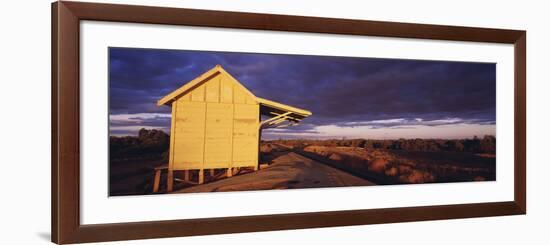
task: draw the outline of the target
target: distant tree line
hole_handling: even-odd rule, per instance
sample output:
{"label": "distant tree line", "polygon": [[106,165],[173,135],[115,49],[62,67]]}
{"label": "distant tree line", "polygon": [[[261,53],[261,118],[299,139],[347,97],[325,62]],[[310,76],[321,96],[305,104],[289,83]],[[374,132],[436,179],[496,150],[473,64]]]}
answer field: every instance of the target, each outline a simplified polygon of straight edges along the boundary
{"label": "distant tree line", "polygon": [[137,136],[125,136],[119,137],[115,136],[111,136],[109,140],[110,142],[109,147],[110,151],[109,153],[111,159],[137,158],[154,157],[164,157],[169,148],[170,142],[170,136],[162,131],[153,129],[152,130],[140,129]]}
{"label": "distant tree line", "polygon": [[[338,147],[358,147],[368,149],[385,149],[396,150],[419,151],[446,151],[465,152],[494,154],[496,150],[496,136],[486,135],[481,138],[476,136],[470,139],[406,139],[388,140],[366,139],[338,139],[316,140],[300,139],[270,141],[296,147],[304,147],[309,145],[313,145]],[[153,130],[140,129],[137,136],[111,136],[109,140],[110,158],[113,159],[134,158],[155,157],[167,157],[170,143],[170,136],[161,130]]]}
{"label": "distant tree line", "polygon": [[450,151],[461,152],[484,153],[493,154],[496,150],[496,136],[486,135],[481,139],[476,136],[471,139],[407,139],[387,140],[365,139],[339,139],[317,140],[295,139],[297,140],[276,140],[273,142],[298,147],[304,147],[310,145],[328,146],[337,147],[359,147],[369,149],[387,149],[396,150],[419,151]]}

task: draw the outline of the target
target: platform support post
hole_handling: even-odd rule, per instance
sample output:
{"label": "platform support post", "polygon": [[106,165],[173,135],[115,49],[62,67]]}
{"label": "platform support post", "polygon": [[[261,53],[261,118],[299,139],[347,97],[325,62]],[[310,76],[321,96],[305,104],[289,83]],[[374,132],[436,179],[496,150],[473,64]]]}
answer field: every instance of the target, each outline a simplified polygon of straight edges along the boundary
{"label": "platform support post", "polygon": [[154,182],[153,187],[153,191],[154,193],[158,192],[160,184],[161,171],[162,170],[159,169],[155,170]]}
{"label": "platform support post", "polygon": [[168,170],[167,179],[167,192],[172,192],[173,190],[174,175],[173,170],[168,169],[170,170]]}
{"label": "platform support post", "polygon": [[204,169],[200,169],[199,172],[199,178],[198,182],[199,184],[203,184],[204,182]]}
{"label": "platform support post", "polygon": [[190,178],[189,171],[190,170],[184,170],[184,179],[185,181],[189,181],[189,176]]}

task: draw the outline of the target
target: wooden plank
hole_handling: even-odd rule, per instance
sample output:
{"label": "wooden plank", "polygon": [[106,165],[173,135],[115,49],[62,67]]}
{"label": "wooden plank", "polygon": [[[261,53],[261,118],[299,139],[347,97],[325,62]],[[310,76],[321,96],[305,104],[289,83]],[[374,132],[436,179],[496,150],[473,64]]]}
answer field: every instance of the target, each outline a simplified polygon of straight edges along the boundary
{"label": "wooden plank", "polygon": [[234,103],[237,104],[245,104],[246,102],[246,95],[243,90],[237,87],[234,87],[233,91],[234,93]]}
{"label": "wooden plank", "polygon": [[205,102],[205,106],[204,119],[203,126],[204,124],[203,131],[203,136],[204,138],[202,146],[203,147],[202,149],[203,157],[199,173],[199,184],[202,184],[200,180],[205,178],[204,177],[203,173],[205,159],[206,155],[205,156],[206,142],[206,121],[208,113],[208,108]]}
{"label": "wooden plank", "polygon": [[173,190],[173,185],[174,181],[173,170],[169,169],[168,171],[167,178],[167,192],[172,192]]}
{"label": "wooden plank", "polygon": [[220,98],[220,75],[213,77],[208,81],[204,83],[205,89],[206,87],[206,92],[205,101],[208,102],[219,102]]}
{"label": "wooden plank", "polygon": [[153,193],[154,193],[158,192],[160,184],[161,171],[162,170],[159,169],[155,170],[154,183],[153,189]]}
{"label": "wooden plank", "polygon": [[228,80],[226,75],[222,73],[220,76],[220,102],[225,103],[233,103],[234,84],[229,80]]}
{"label": "wooden plank", "polygon": [[198,87],[191,91],[191,101],[200,102],[204,102],[205,86],[203,83],[202,85],[198,86]]}
{"label": "wooden plank", "polygon": [[[230,171],[233,165],[233,158],[234,150],[233,152],[234,142],[234,138],[235,124],[233,120],[232,127],[231,147],[231,156],[229,164],[229,168],[228,172],[232,172]],[[232,112],[233,119],[234,120],[235,116],[235,105],[234,103],[233,108],[231,114]],[[231,174],[228,173],[228,177],[231,177]]]}
{"label": "wooden plank", "polygon": [[177,104],[178,103],[174,102],[172,104],[171,124],[170,139],[169,158],[169,168],[170,170],[173,166],[174,156],[174,152],[176,133],[176,120]]}
{"label": "wooden plank", "polygon": [[205,145],[204,168],[224,168],[228,167],[231,161],[232,149],[233,125],[233,104],[207,103],[206,128]]}
{"label": "wooden plank", "polygon": [[234,117],[233,146],[233,150],[232,167],[254,166],[254,162],[257,158],[258,152],[259,122],[259,105],[251,105],[241,104],[243,105],[236,104],[235,107]]}
{"label": "wooden plank", "polygon": [[204,182],[204,169],[200,169],[199,172],[199,178],[198,182],[199,184],[203,184]]}
{"label": "wooden plank", "polygon": [[178,104],[175,100],[172,104],[171,128],[170,136],[170,140],[169,161],[168,167],[167,186],[167,191],[172,191],[173,183],[173,179],[172,170],[174,166],[175,148],[176,141],[175,141],[177,133],[176,132],[176,128],[177,124],[176,120],[177,110],[177,104]]}
{"label": "wooden plank", "polygon": [[179,98],[178,99],[178,100],[187,101],[191,101],[191,93],[187,93],[185,94]]}
{"label": "wooden plank", "polygon": [[175,130],[176,134],[175,140],[176,142],[174,149],[174,165],[172,169],[182,170],[186,169],[201,168],[204,160],[204,147],[206,104],[199,102],[178,101],[176,102],[178,103],[176,115],[176,126]]}
{"label": "wooden plank", "polygon": [[232,167],[228,168],[226,173],[227,177],[232,177],[233,173],[232,175],[232,168],[230,168]]}

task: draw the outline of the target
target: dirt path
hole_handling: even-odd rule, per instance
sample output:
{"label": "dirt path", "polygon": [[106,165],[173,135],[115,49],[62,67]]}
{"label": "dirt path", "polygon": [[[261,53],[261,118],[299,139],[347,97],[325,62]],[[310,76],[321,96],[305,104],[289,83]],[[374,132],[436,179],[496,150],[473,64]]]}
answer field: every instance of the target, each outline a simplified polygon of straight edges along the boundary
{"label": "dirt path", "polygon": [[265,190],[274,189],[288,189],[329,187],[360,186],[374,185],[373,183],[305,157],[290,151],[274,159],[272,164],[268,167],[255,172],[232,177],[214,182],[195,186],[176,191],[180,193],[208,192],[223,191]]}

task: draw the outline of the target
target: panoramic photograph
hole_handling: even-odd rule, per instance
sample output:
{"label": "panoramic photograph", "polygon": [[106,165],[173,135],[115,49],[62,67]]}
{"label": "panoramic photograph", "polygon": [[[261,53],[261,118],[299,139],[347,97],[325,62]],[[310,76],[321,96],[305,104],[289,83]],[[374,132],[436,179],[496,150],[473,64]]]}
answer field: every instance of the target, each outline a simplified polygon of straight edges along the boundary
{"label": "panoramic photograph", "polygon": [[489,63],[303,55],[250,53],[109,47],[109,196],[299,189],[307,188],[364,187],[379,185],[426,184],[496,181],[496,64]]}

